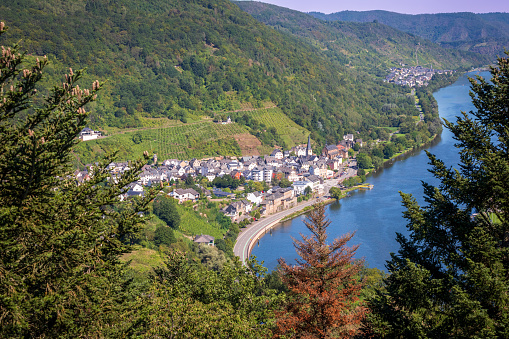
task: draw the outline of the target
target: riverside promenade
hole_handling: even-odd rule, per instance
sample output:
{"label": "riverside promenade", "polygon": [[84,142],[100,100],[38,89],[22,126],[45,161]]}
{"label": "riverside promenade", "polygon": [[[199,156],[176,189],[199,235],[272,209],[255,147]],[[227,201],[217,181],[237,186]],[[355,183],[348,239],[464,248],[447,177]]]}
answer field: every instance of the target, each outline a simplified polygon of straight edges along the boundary
{"label": "riverside promenade", "polygon": [[243,264],[248,259],[252,248],[256,243],[257,240],[261,237],[282,219],[291,214],[299,211],[308,206],[310,206],[320,200],[313,198],[311,199],[300,203],[294,207],[265,217],[249,225],[240,232],[239,234],[233,250],[234,254],[240,258]]}
{"label": "riverside promenade", "polygon": [[[324,201],[325,197],[311,198],[310,200],[299,203],[294,207],[265,217],[249,225],[240,232],[235,243],[233,251],[236,256],[238,256],[243,264],[249,258],[251,251],[257,240],[264,235],[281,220],[286,217],[318,202]],[[325,195],[327,195],[331,187],[339,185],[338,184],[339,179],[332,179],[324,181],[324,189]],[[350,168],[347,171],[346,175],[341,177],[342,180],[352,176],[356,175],[356,171]]]}

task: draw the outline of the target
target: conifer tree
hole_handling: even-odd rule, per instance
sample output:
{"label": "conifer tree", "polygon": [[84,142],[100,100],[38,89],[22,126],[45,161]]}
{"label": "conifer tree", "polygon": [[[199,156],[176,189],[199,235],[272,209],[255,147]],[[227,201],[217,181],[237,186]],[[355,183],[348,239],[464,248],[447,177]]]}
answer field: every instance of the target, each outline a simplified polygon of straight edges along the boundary
{"label": "conifer tree", "polygon": [[420,207],[411,195],[402,194],[410,235],[406,238],[399,234],[397,239],[401,246],[397,255],[393,255],[387,266],[391,274],[386,279],[386,290],[380,290],[370,302],[371,314],[367,323],[367,331],[378,337],[397,338],[509,338],[509,95],[509,59],[499,57],[497,66],[491,69],[492,78],[490,82],[481,78],[471,79],[471,96],[476,110],[458,117],[455,124],[445,121],[446,127],[452,132],[460,153],[459,169],[449,168],[440,160],[428,153],[432,167],[431,172],[440,182],[438,188],[424,183],[426,207]]}
{"label": "conifer tree", "polygon": [[288,300],[283,311],[278,314],[276,337],[321,338],[340,338],[351,337],[356,334],[361,321],[365,313],[365,309],[359,301],[362,284],[359,279],[359,272],[362,266],[362,262],[352,260],[358,245],[349,248],[345,245],[354,235],[348,234],[336,239],[331,244],[327,243],[327,228],[331,222],[325,218],[325,208],[323,204],[316,204],[314,210],[309,214],[305,223],[313,235],[307,236],[301,234],[303,241],[294,239],[294,245],[301,259],[297,259],[297,265],[290,265],[283,259],[279,260],[281,277],[288,290]]}
{"label": "conifer tree", "polygon": [[[109,160],[94,166],[90,181],[78,185],[71,172],[72,148],[76,144],[79,132],[86,126],[88,114],[83,107],[94,99],[101,86],[96,80],[91,89],[81,89],[77,83],[82,73],[70,70],[62,84],[55,86],[41,101],[36,88],[47,62],[45,58],[34,60],[32,66],[27,67],[27,57],[15,46],[11,48],[2,47],[0,59],[0,337],[110,337],[122,327],[125,316],[124,299],[126,298],[124,280],[125,265],[119,261],[119,256],[131,249],[125,242],[133,235],[142,220],[136,213],[145,209],[150,195],[144,200],[135,200],[120,204],[118,196],[126,191],[127,184],[133,181],[142,166],[141,162],[131,164],[131,170],[113,183],[106,168]],[[0,22],[0,35],[6,31],[5,24]],[[32,102],[36,99],[42,103],[35,108]]]}

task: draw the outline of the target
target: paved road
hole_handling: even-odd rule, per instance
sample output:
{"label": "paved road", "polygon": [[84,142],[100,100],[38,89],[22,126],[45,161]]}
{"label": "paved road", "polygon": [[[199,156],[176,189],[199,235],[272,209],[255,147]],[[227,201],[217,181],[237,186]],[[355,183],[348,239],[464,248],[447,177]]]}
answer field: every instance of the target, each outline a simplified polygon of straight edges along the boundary
{"label": "paved road", "polygon": [[[322,198],[316,199],[315,198],[302,202],[296,206],[288,210],[282,211],[266,217],[249,225],[239,233],[237,240],[234,247],[234,254],[240,258],[243,263],[249,256],[248,250],[251,243],[260,232],[264,232],[271,228],[275,224],[285,217],[317,202]],[[324,189],[325,195],[328,195],[329,189],[334,186],[337,186],[339,179],[337,178],[324,181]],[[349,167],[346,174],[341,176],[341,179],[345,179],[352,176],[356,175],[356,170],[351,167]],[[352,166],[357,164],[353,163]]]}

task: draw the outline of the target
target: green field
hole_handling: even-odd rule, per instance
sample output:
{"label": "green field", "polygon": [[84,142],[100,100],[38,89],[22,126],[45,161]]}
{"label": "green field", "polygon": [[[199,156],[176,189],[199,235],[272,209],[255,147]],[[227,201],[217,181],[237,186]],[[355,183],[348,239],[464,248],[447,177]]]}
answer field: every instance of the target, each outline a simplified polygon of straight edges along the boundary
{"label": "green field", "polygon": [[[118,161],[125,161],[141,158],[144,151],[157,154],[159,160],[174,158],[185,160],[223,155],[228,156],[238,156],[242,155],[238,144],[233,137],[235,135],[249,133],[248,129],[241,124],[233,123],[224,125],[215,123],[210,120],[202,120],[198,122],[184,124],[159,121],[165,127],[157,128],[147,128],[122,132],[103,138],[80,143],[75,149],[78,167],[97,161],[107,154],[118,150]],[[259,123],[264,125],[267,129],[273,127],[285,142],[289,146],[306,143],[309,131],[298,125],[290,119],[278,108],[270,108],[239,112],[235,114],[247,114],[251,116]],[[270,152],[273,148],[261,146],[260,152]]]}

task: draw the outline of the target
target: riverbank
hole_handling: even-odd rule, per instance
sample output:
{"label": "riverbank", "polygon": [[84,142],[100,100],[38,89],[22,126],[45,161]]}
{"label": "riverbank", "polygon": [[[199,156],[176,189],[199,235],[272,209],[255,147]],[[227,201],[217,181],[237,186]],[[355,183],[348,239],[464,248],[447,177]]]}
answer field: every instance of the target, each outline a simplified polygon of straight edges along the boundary
{"label": "riverbank", "polygon": [[[246,229],[242,230],[238,237],[234,247],[234,254],[238,256],[243,263],[250,256],[253,248],[260,239],[274,227],[283,222],[294,219],[301,215],[309,212],[313,209],[312,205],[317,202],[332,204],[338,200],[329,197],[328,199],[317,200],[313,199],[309,201],[301,203],[292,209],[276,213],[250,225]],[[440,135],[436,134],[429,140],[423,143],[418,147],[408,149],[395,155],[389,159],[385,159],[383,166],[385,168],[393,165],[395,161],[402,157],[410,155],[414,152],[417,152],[435,142]],[[361,184],[344,190],[344,194],[339,200],[349,197],[348,193],[362,188]],[[327,188],[338,186],[338,179],[328,180]],[[368,173],[376,172],[374,169]]]}
{"label": "riverbank", "polygon": [[[327,214],[332,226],[328,230],[330,240],[350,232],[355,232],[351,245],[360,245],[355,255],[355,259],[365,259],[369,266],[386,271],[386,261],[391,259],[390,253],[396,253],[401,248],[396,239],[396,233],[406,236],[408,232],[407,221],[403,216],[405,209],[401,202],[400,192],[412,195],[420,205],[424,206],[422,181],[432,185],[436,184],[435,178],[429,171],[429,159],[423,149],[428,150],[446,163],[454,166],[459,158],[452,133],[445,128],[441,133],[423,141],[420,147],[415,147],[395,156],[369,175],[368,181],[375,186],[374,190],[358,190],[351,193],[349,198],[327,206]],[[260,238],[253,248],[251,253],[260,261],[264,261],[264,266],[271,270],[278,266],[277,258],[283,258],[289,263],[298,258],[293,245],[292,237],[299,238],[300,233],[309,234],[302,218],[297,217],[272,228],[269,236]],[[463,111],[467,112],[473,109],[469,94],[469,82],[466,76],[462,76],[456,83],[434,94],[439,108],[440,117],[452,121]]]}

